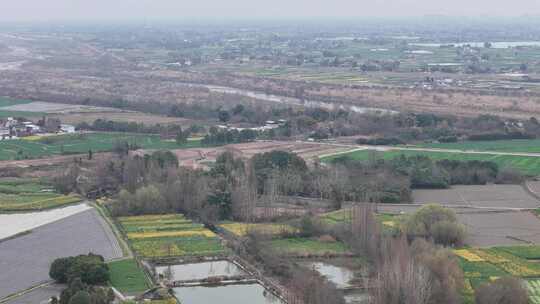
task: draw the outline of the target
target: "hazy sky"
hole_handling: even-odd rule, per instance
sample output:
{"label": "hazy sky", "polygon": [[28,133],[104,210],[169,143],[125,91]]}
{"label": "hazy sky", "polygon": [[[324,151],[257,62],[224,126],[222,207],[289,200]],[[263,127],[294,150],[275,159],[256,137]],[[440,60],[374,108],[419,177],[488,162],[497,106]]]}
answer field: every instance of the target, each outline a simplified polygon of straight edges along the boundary
{"label": "hazy sky", "polygon": [[437,14],[467,16],[501,16],[540,15],[540,0],[357,0],[176,0],[0,0],[0,20],[47,20],[70,19],[121,19],[203,17],[253,17],[314,17],[325,16],[330,17],[349,16],[419,16],[429,14]]}

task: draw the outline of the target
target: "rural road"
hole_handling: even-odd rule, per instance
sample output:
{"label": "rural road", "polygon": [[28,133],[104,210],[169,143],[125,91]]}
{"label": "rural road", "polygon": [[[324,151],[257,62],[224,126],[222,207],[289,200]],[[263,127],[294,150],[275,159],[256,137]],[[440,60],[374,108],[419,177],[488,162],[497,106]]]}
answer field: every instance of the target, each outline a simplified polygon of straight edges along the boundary
{"label": "rural road", "polygon": [[[345,144],[339,143],[321,142],[317,142],[318,144],[338,147],[349,148],[353,150],[339,152],[335,153],[326,155],[321,155],[320,157],[334,156],[335,155],[346,154],[355,151],[371,150],[376,151],[382,152],[393,151],[408,151],[431,152],[453,153],[476,154],[492,155],[513,156],[540,157],[540,153],[511,152],[489,151],[466,150],[452,149],[427,148],[415,147],[384,146],[363,145]],[[313,144],[313,142],[303,141],[298,141],[301,143],[309,143]]]}

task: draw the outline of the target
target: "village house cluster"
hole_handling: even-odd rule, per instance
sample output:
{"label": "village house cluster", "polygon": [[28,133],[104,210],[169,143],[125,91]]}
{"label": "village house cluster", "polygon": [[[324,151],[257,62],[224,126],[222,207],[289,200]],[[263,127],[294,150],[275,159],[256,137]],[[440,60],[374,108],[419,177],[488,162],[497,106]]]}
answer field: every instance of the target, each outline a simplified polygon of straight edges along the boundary
{"label": "village house cluster", "polygon": [[284,125],[288,122],[286,121],[288,120],[280,119],[276,121],[270,120],[266,121],[264,126],[246,128],[230,126],[231,125],[217,125],[217,128],[221,129],[230,130],[235,130],[239,131],[246,130],[258,131],[260,132],[264,131],[278,128]]}
{"label": "village house cluster", "polygon": [[0,119],[0,140],[14,139],[29,136],[44,134],[75,133],[75,126],[67,124],[62,124],[59,118],[46,118],[44,117],[36,122],[24,119],[11,117],[7,117],[6,119]]}

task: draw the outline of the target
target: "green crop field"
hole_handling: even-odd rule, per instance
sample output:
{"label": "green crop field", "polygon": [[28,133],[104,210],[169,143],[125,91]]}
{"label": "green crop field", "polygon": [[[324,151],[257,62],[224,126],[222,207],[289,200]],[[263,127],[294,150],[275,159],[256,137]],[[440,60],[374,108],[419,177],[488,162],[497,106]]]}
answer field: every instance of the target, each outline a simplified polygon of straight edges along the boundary
{"label": "green crop field", "polygon": [[23,211],[33,211],[54,208],[76,203],[81,201],[81,198],[77,196],[56,194],[52,189],[51,186],[34,179],[4,179],[0,181],[0,212]]}
{"label": "green crop field", "polygon": [[33,101],[29,100],[21,99],[17,99],[6,97],[0,97],[0,108],[14,105],[31,103]]}
{"label": "green crop field", "polygon": [[540,246],[509,246],[505,247],[496,247],[497,250],[509,253],[518,257],[525,259],[540,260]]}
{"label": "green crop field", "polygon": [[324,224],[331,225],[350,223],[351,221],[351,213],[350,209],[341,209],[339,210],[330,212],[320,215],[319,218]]}
{"label": "green crop field", "polygon": [[127,259],[125,260],[115,261],[108,264],[110,272],[110,281],[111,285],[118,289],[121,293],[136,293],[146,291],[149,287],[148,282],[143,271],[139,267],[134,259]]}
{"label": "green crop field", "polygon": [[118,218],[121,228],[136,254],[145,258],[159,258],[183,256],[210,256],[219,255],[227,251],[222,245],[220,239],[211,231],[205,228],[201,224],[197,224],[187,219],[181,214],[166,214],[164,215],[152,215],[125,217]]}
{"label": "green crop field", "polygon": [[513,168],[527,175],[540,175],[540,157],[528,156],[504,155],[479,154],[469,153],[434,152],[430,151],[395,150],[383,152],[375,152],[371,150],[362,150],[323,158],[322,162],[328,162],[341,157],[348,157],[353,160],[364,161],[368,160],[374,156],[383,159],[392,159],[402,155],[409,156],[421,155],[429,157],[435,160],[442,160],[444,159],[466,161],[476,160],[485,161],[492,161],[499,165],[500,168]]}
{"label": "green crop field", "polygon": [[420,147],[430,148],[463,150],[486,151],[513,152],[534,153],[540,153],[540,139],[521,139],[517,140],[508,140],[486,141],[467,141],[452,143],[440,143],[422,144],[416,146]]}
{"label": "green crop field", "polygon": [[502,277],[511,276],[522,278],[527,280],[530,293],[530,298],[533,303],[540,303],[538,278],[540,277],[540,265],[534,261],[527,260],[530,258],[537,258],[539,251],[537,246],[511,246],[510,247],[478,248],[470,248],[455,250],[453,251],[458,257],[459,264],[464,273],[464,277],[466,282],[465,289],[463,293],[466,298],[472,298],[474,294],[474,290],[478,288],[481,284],[494,281]]}
{"label": "green crop field", "polygon": [[34,117],[41,117],[47,113],[39,112],[34,112],[20,111],[16,111],[2,110],[0,107],[0,118],[13,117],[23,117],[27,118]]}
{"label": "green crop field", "polygon": [[333,254],[339,254],[346,253],[348,250],[347,246],[343,243],[333,240],[322,240],[310,238],[286,238],[284,239],[277,239],[270,241],[270,246],[278,251],[278,252],[286,254],[303,255],[318,254],[316,255]]}
{"label": "green crop field", "polygon": [[45,113],[37,112],[17,111],[13,111],[4,109],[2,108],[7,107],[20,104],[26,104],[32,102],[31,100],[15,99],[7,97],[0,97],[0,118],[9,117],[39,117],[45,114]]}
{"label": "green crop field", "polygon": [[527,288],[529,292],[529,296],[531,304],[540,304],[540,280],[528,280],[527,283]]}
{"label": "green crop field", "polygon": [[190,141],[182,146],[173,141],[164,141],[158,135],[138,134],[116,133],[86,133],[84,134],[73,134],[45,137],[35,140],[33,137],[32,140],[22,139],[0,141],[0,160],[9,160],[32,159],[46,157],[56,155],[64,155],[86,153],[90,150],[94,152],[101,152],[112,151],[117,143],[122,142],[126,142],[134,144],[143,149],[172,149],[196,147],[200,146],[200,141]]}

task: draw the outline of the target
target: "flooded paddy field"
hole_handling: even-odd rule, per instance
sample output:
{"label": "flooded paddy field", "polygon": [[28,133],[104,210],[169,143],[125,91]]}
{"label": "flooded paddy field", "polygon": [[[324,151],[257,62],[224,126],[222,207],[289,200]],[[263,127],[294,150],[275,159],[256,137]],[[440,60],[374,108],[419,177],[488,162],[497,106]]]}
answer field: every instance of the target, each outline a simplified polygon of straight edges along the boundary
{"label": "flooded paddy field", "polygon": [[176,298],[183,304],[206,304],[210,303],[231,304],[246,303],[246,299],[249,299],[249,304],[284,304],[281,300],[269,292],[262,286],[258,284],[238,284],[236,285],[228,285],[212,287],[202,287],[204,286],[174,288],[173,292]]}
{"label": "flooded paddy field", "polygon": [[15,238],[0,242],[0,290],[0,300],[12,294],[49,281],[49,266],[56,258],[75,255],[93,253],[102,255],[108,260],[122,256],[122,251],[113,233],[104,221],[95,210],[87,210],[35,229],[30,233]]}
{"label": "flooded paddy field", "polygon": [[531,243],[540,244],[540,220],[536,216],[529,212],[489,212],[487,213],[470,213],[458,214],[458,220],[466,226],[468,233],[466,243],[472,246],[479,247],[504,246],[509,245],[526,245]]}
{"label": "flooded paddy field", "polygon": [[58,284],[50,284],[52,285],[47,285],[33,290],[20,296],[16,297],[5,302],[5,304],[48,304],[51,297],[60,295],[65,286]]}
{"label": "flooded paddy field", "polygon": [[156,266],[156,273],[160,276],[166,276],[167,272],[171,275],[170,279],[174,281],[201,280],[211,277],[225,276],[229,277],[234,276],[245,275],[246,273],[238,266],[230,261],[220,260],[221,261],[216,261],[175,265],[161,266]]}
{"label": "flooded paddy field", "polygon": [[[465,241],[467,245],[478,247],[502,246],[515,245],[540,244],[540,220],[532,213],[528,211],[520,211],[493,209],[487,208],[483,209],[467,208],[451,208],[456,212],[458,221],[465,225],[468,235]],[[406,205],[392,205],[386,206],[382,205],[378,207],[378,212],[393,214],[410,214],[417,210],[422,206]]]}
{"label": "flooded paddy field", "polygon": [[79,204],[62,208],[47,210],[48,211],[24,213],[0,214],[0,233],[0,240],[7,238],[26,231],[31,230],[44,225],[58,221],[71,216],[91,209],[91,207],[86,204]]}
{"label": "flooded paddy field", "polygon": [[[402,205],[396,204],[386,205],[382,204],[378,208],[378,212],[395,214],[406,213],[412,213],[425,204],[441,204],[453,209],[457,215],[458,221],[466,227],[468,234],[465,244],[478,247],[536,244],[540,244],[540,220],[531,212],[526,210],[538,208],[540,203],[536,197],[532,195],[521,185],[487,185],[483,186],[454,186],[450,189],[430,190],[413,190],[413,201],[416,205],[406,204]],[[536,188],[529,191],[534,192]]]}

